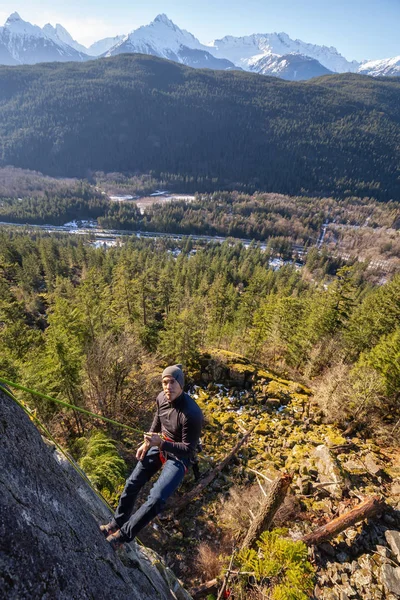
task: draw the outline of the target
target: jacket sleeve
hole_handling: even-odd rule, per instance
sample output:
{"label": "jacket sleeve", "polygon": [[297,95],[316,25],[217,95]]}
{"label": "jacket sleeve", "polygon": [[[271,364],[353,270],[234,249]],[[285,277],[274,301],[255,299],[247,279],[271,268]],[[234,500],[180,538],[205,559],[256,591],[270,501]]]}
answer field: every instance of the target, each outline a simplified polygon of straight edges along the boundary
{"label": "jacket sleeve", "polygon": [[161,445],[160,449],[166,452],[170,452],[179,458],[186,458],[190,459],[196,451],[196,448],[200,438],[203,421],[203,417],[200,411],[199,414],[191,415],[184,419],[182,430],[182,442],[163,441]]}
{"label": "jacket sleeve", "polygon": [[157,397],[156,404],[156,410],[149,432],[154,433],[156,433],[161,432],[161,423],[159,415],[159,401]]}

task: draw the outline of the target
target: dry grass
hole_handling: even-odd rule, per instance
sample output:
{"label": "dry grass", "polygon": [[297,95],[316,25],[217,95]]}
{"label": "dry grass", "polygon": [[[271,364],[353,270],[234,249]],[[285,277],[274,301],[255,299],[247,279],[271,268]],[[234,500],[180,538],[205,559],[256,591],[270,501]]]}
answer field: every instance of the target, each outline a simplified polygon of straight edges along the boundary
{"label": "dry grass", "polygon": [[196,564],[196,568],[200,577],[204,581],[208,581],[217,577],[221,572],[224,563],[218,549],[210,544],[205,542],[201,542],[198,548],[198,554]]}
{"label": "dry grass", "polygon": [[243,536],[248,529],[253,515],[257,513],[259,507],[262,499],[262,493],[258,485],[257,484],[244,488],[238,487],[233,487],[230,491],[229,497],[223,502],[219,516],[220,523],[223,528],[230,533],[233,539],[238,539]]}

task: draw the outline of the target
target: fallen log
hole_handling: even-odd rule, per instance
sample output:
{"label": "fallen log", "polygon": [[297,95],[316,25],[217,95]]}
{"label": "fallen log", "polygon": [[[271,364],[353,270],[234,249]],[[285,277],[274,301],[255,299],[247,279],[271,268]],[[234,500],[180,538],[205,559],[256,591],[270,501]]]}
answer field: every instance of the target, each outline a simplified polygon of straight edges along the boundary
{"label": "fallen log", "polygon": [[200,483],[174,503],[169,506],[174,512],[178,513],[190,502],[200,495],[204,489],[208,486],[223,469],[232,459],[236,455],[239,450],[247,441],[254,429],[256,425],[254,425],[237,443],[231,451],[221,462],[202,479]]}
{"label": "fallen log", "polygon": [[364,519],[371,518],[382,512],[385,506],[385,501],[381,498],[377,496],[366,499],[351,510],[343,514],[300,539],[308,546],[317,545],[334,537],[349,527]]}
{"label": "fallen log", "polygon": [[292,480],[292,476],[288,474],[284,474],[274,481],[265,498],[255,518],[251,524],[244,540],[242,544],[241,549],[252,547],[263,531],[268,530],[278,509],[284,500]]}

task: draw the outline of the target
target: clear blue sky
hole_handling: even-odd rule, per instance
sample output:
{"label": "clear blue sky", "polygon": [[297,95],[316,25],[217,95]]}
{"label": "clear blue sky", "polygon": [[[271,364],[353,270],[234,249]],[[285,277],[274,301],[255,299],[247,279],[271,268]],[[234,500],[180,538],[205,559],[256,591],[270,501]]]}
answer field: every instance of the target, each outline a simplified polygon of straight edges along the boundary
{"label": "clear blue sky", "polygon": [[336,47],[348,60],[357,60],[386,58],[400,55],[400,0],[233,0],[228,3],[221,0],[151,0],[147,2],[136,2],[128,0],[3,0],[0,4],[0,25],[4,22],[11,12],[17,11],[23,19],[41,26],[48,22],[52,24],[61,23],[77,41],[87,46],[101,38],[129,32],[151,21],[160,13],[164,13],[180,27],[188,30],[205,43],[228,34],[239,36],[254,33],[286,32],[291,37],[307,42]]}

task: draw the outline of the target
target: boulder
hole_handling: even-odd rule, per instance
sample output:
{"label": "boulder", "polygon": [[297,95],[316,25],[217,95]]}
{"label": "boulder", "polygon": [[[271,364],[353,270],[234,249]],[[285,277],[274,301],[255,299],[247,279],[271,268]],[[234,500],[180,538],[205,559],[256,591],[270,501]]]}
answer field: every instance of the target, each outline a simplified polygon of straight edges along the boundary
{"label": "boulder", "polygon": [[338,463],[333,456],[326,445],[322,444],[315,448],[314,453],[315,465],[318,471],[318,478],[321,483],[326,483],[327,485],[323,488],[333,497],[341,500],[344,483]]}
{"label": "boulder", "polygon": [[400,532],[395,530],[387,530],[385,533],[385,537],[388,544],[393,553],[396,557],[399,562],[400,562]]}
{"label": "boulder", "polygon": [[400,567],[394,567],[389,564],[383,564],[381,568],[381,579],[387,591],[400,597]]}
{"label": "boulder", "polygon": [[370,473],[376,476],[381,475],[383,471],[385,466],[383,462],[376,457],[377,456],[370,452],[365,456],[364,461],[365,465]]}
{"label": "boulder", "polygon": [[136,600],[189,600],[190,597],[170,571],[163,566],[160,558],[151,551],[140,548],[134,543],[127,545],[127,551],[117,554],[111,549],[99,530],[99,523],[109,521],[110,511],[71,463],[43,441],[37,428],[16,402],[0,391],[0,583],[1,597],[11,600],[34,598],[56,598],[60,600],[85,600],[90,598]]}

